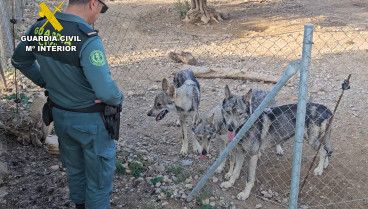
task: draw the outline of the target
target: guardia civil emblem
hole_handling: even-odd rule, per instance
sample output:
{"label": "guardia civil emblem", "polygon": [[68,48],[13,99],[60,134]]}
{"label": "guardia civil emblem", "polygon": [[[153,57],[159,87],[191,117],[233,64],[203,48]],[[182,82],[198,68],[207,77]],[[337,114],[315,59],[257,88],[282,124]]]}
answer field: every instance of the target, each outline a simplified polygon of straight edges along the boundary
{"label": "guardia civil emblem", "polygon": [[105,57],[102,51],[100,50],[95,50],[90,53],[90,60],[91,64],[92,64],[96,66],[101,66],[105,65],[106,61],[105,62]]}

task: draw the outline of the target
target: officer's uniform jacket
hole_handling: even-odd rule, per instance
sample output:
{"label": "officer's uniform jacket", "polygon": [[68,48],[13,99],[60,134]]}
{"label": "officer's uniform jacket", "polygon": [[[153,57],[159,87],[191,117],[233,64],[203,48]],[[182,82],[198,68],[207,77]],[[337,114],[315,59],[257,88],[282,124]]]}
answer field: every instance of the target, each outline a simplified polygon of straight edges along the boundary
{"label": "officer's uniform jacket", "polygon": [[[123,100],[123,95],[120,91],[111,77],[102,42],[98,35],[86,21],[79,17],[71,14],[56,12],[55,16],[63,27],[60,32],[54,29],[51,23],[47,23],[41,31],[40,29],[48,19],[40,19],[30,27],[26,34],[32,36],[78,36],[80,41],[41,41],[43,42],[26,41],[20,42],[16,48],[12,61],[13,66],[18,69],[31,80],[39,86],[47,89],[51,100],[58,105],[70,109],[77,109],[89,107],[93,105],[95,100],[100,100],[106,104],[115,105],[120,104]],[[38,46],[75,46],[76,51],[72,52],[48,52],[36,50]],[[26,51],[26,46],[34,46],[33,51]],[[38,65],[35,61],[37,57]]]}

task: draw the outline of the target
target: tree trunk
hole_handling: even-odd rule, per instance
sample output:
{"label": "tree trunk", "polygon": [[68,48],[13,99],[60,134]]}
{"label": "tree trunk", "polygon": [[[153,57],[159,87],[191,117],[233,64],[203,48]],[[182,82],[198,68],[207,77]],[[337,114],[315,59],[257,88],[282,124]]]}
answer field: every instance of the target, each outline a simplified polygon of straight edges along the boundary
{"label": "tree trunk", "polygon": [[184,20],[186,22],[194,23],[200,21],[204,23],[204,24],[208,24],[210,20],[213,20],[218,23],[224,19],[228,19],[228,15],[216,12],[215,9],[211,8],[207,6],[207,0],[191,0],[190,10],[188,11]]}

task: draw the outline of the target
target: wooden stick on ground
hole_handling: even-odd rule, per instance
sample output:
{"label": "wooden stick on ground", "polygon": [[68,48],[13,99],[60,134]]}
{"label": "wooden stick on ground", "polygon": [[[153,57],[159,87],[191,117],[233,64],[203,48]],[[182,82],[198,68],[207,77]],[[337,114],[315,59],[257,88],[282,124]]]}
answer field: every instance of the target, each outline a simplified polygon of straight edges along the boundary
{"label": "wooden stick on ground", "polygon": [[192,70],[197,78],[208,79],[214,79],[218,78],[225,79],[248,80],[253,81],[258,81],[256,82],[262,81],[266,83],[277,83],[279,79],[279,77],[274,76],[260,73],[252,72],[244,72],[244,71],[227,68],[210,68],[206,66],[187,66],[184,68],[188,69],[188,68]]}

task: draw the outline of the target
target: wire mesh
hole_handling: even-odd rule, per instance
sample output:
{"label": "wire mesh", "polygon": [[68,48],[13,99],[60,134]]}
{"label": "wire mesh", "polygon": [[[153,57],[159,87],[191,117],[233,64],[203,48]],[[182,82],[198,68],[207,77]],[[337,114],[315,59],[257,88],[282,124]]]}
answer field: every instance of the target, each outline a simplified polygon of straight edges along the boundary
{"label": "wire mesh", "polygon": [[[247,179],[248,159],[245,160],[240,176],[231,188],[225,190],[219,185],[226,180],[224,176],[229,168],[228,162],[222,173],[214,176],[195,202],[186,203],[185,198],[199,179],[212,164],[220,152],[220,140],[212,141],[206,161],[201,161],[190,143],[188,155],[183,158],[180,154],[182,133],[181,128],[176,126],[177,115],[169,113],[164,120],[157,122],[146,115],[152,106],[157,91],[161,89],[161,81],[166,77],[171,84],[175,73],[182,69],[190,68],[194,70],[206,67],[212,72],[224,72],[237,75],[258,74],[263,76],[279,78],[290,61],[301,58],[303,34],[303,25],[283,33],[262,34],[264,28],[255,21],[244,24],[230,25],[213,24],[208,26],[182,24],[171,2],[163,1],[108,1],[109,10],[98,19],[94,26],[98,30],[106,51],[112,76],[125,95],[120,141],[118,145],[118,160],[131,166],[137,160],[146,168],[142,174],[148,183],[136,183],[138,178],[128,176],[116,177],[112,203],[112,208],[127,207],[147,208],[151,205],[162,205],[166,208],[201,207],[206,204],[218,208],[287,208],[288,204],[292,162],[292,140],[287,141],[282,147],[284,154],[279,156],[274,147],[263,150],[257,167],[256,182],[247,201],[238,200],[237,195],[245,188]],[[331,131],[331,139],[333,146],[333,152],[327,168],[321,176],[314,176],[313,171],[318,163],[318,157],[303,191],[299,196],[299,207],[304,208],[367,208],[367,149],[364,110],[366,106],[364,99],[368,94],[365,82],[367,75],[364,70],[367,65],[368,32],[365,28],[337,27],[316,27],[314,33],[308,95],[308,101],[322,104],[333,109],[341,90],[341,82],[352,72],[352,89],[347,91],[335,116]],[[229,79],[219,75],[209,78],[197,78],[201,86],[200,115],[205,113],[217,104],[221,104],[225,97],[224,88],[227,83],[232,93],[244,96],[250,88],[270,91],[274,84],[267,82],[259,82],[249,79]],[[0,0],[6,7],[7,15],[1,14],[1,58],[2,70],[9,66],[11,36],[5,22],[9,24],[11,10],[5,0]],[[246,10],[246,16],[251,17],[253,10],[259,7],[253,2],[237,4],[226,1],[209,1],[208,5],[220,10],[234,10],[233,19],[238,18]],[[299,75],[291,79],[275,98],[277,105],[296,103],[297,98]],[[34,9],[38,1],[31,1],[24,11],[25,23],[17,25],[18,31],[17,39],[38,16]],[[189,51],[198,61],[198,66],[185,65],[170,60],[167,53]],[[269,17],[276,14],[280,7],[299,10],[299,4],[282,1],[272,1],[263,8]],[[315,152],[304,142],[301,169],[301,182],[305,176]],[[20,84],[26,84],[22,91],[29,92],[29,81],[20,79]],[[151,180],[164,175],[164,181],[153,185]],[[191,142],[193,138],[190,121],[188,136]],[[17,6],[17,20],[23,14]],[[61,1],[47,2],[58,5]]]}

